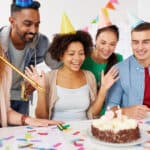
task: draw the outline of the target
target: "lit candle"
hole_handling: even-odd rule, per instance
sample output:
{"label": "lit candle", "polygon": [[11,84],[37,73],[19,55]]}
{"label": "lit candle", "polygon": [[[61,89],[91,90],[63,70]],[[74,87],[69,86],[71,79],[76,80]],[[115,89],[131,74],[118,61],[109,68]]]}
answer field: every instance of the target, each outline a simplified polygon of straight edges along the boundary
{"label": "lit candle", "polygon": [[106,118],[109,120],[113,119],[114,115],[114,112],[109,108],[111,107],[107,107],[107,110],[105,114]]}
{"label": "lit candle", "polygon": [[117,117],[120,121],[122,118],[122,109],[121,111],[120,106],[118,106],[118,110],[116,110]]}

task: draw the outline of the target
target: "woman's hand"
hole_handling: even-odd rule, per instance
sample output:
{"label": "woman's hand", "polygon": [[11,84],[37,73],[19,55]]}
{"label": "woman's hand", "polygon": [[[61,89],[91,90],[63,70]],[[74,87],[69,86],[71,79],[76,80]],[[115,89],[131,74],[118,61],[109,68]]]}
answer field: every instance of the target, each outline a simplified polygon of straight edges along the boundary
{"label": "woman's hand", "polygon": [[117,68],[113,66],[104,76],[104,71],[102,71],[101,76],[101,88],[104,88],[105,90],[109,90],[110,87],[119,79],[118,74],[119,72]]}
{"label": "woman's hand", "polygon": [[[46,87],[45,74],[42,70],[41,75],[39,75],[36,69],[32,64],[29,69],[29,67],[26,67],[25,74],[30,78],[37,83],[39,84],[37,85],[39,85],[43,88],[45,88]],[[38,91],[38,87],[36,86],[35,87]]]}
{"label": "woman's hand", "polygon": [[41,127],[45,127],[51,125],[56,125],[64,123],[61,121],[49,120],[45,119],[41,119],[29,117],[27,117],[25,121],[26,124],[32,126]]}

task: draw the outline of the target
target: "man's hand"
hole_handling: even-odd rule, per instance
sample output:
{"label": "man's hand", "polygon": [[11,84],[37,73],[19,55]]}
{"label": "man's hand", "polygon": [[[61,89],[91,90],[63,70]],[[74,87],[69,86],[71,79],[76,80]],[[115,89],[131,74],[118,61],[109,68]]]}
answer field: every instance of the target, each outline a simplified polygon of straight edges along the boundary
{"label": "man's hand", "polygon": [[147,106],[143,105],[135,105],[133,106],[122,108],[123,114],[127,115],[128,117],[133,118],[138,120],[143,119],[147,116],[146,115],[150,110]]}

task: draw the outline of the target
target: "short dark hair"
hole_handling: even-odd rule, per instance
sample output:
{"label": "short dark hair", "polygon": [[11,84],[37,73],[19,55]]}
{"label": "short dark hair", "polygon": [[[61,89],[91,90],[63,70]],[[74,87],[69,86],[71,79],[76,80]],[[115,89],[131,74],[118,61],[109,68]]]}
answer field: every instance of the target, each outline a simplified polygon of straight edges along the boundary
{"label": "short dark hair", "polygon": [[142,23],[141,23],[134,28],[133,28],[131,32],[137,31],[138,32],[139,31],[150,30],[150,23],[148,22],[144,22]]}
{"label": "short dark hair", "polygon": [[111,31],[111,32],[115,33],[115,34],[117,38],[118,41],[119,39],[119,30],[117,26],[116,25],[112,25],[98,29],[96,35],[96,40],[97,38],[98,37],[100,33],[107,31]]}
{"label": "short dark hair", "polygon": [[14,0],[13,1],[11,5],[11,10],[10,8],[11,12],[11,15],[16,12],[19,12],[23,9],[29,8],[37,10],[40,8],[40,3],[37,1],[32,1],[34,2],[30,5],[25,7],[23,7],[16,5],[16,1]]}
{"label": "short dark hair", "polygon": [[79,30],[74,33],[62,34],[55,34],[55,35],[49,49],[49,51],[53,59],[60,61],[60,57],[63,56],[63,55],[68,47],[72,42],[81,42],[83,44],[85,56],[89,56],[91,52],[93,45],[92,36],[91,38],[90,34],[84,31]]}

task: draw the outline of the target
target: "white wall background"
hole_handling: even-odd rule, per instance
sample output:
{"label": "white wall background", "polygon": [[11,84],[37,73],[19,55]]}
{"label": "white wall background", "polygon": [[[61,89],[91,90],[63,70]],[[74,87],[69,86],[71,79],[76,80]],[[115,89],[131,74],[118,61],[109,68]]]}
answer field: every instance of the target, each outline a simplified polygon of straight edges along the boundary
{"label": "white wall background", "polygon": [[[95,33],[95,26],[91,25],[91,21],[98,15],[100,9],[105,6],[108,1],[109,0],[38,0],[41,4],[40,13],[41,11],[41,19],[40,32],[41,32],[45,34],[51,39],[51,38],[54,33],[59,33],[62,13],[65,11],[76,29],[81,29],[88,25],[90,28],[89,30],[93,37]],[[150,21],[150,10],[149,12],[150,1],[148,0],[118,0],[119,4],[115,4],[116,9],[114,10],[110,10],[109,8],[109,12],[110,18],[112,22],[113,23],[118,25],[120,29],[120,42],[118,43],[117,52],[119,52],[123,54],[125,58],[129,56],[132,52],[130,46],[130,39],[129,24],[127,14],[127,12],[131,12],[145,20]],[[9,25],[8,17],[9,17],[10,4],[12,0],[1,0],[0,3],[0,11],[1,9],[0,18],[0,26],[7,25]]]}

